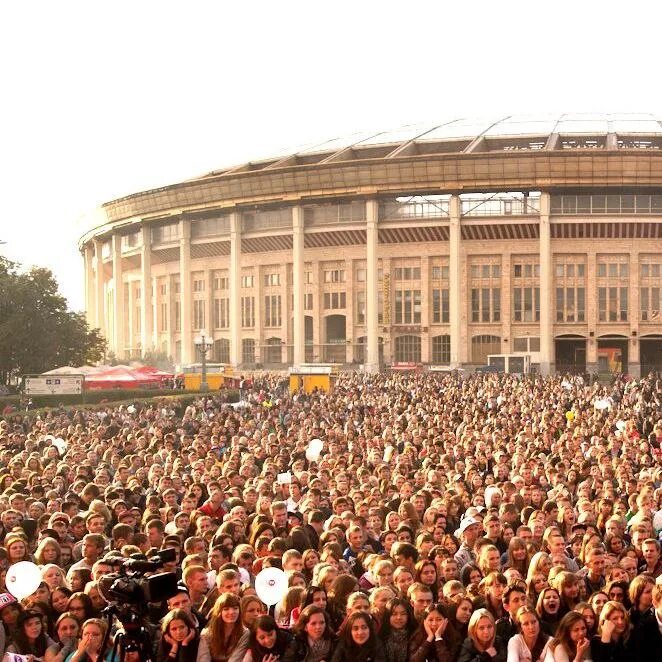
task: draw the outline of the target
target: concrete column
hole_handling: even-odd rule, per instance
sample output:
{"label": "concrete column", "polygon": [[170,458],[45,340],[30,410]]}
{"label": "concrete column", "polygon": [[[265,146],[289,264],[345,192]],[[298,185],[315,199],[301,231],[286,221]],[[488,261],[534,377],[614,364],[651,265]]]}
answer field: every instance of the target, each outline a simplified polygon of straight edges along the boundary
{"label": "concrete column", "polygon": [[366,250],[366,326],[367,331],[366,360],[364,368],[366,372],[379,372],[378,319],[378,200],[368,200],[366,204],[366,223],[367,229]]}
{"label": "concrete column", "polygon": [[461,268],[461,229],[460,224],[461,210],[460,197],[453,194],[450,199],[449,210],[449,300],[451,356],[450,366],[454,368],[460,367],[462,363],[462,325]]}
{"label": "concrete column", "polygon": [[344,266],[346,278],[346,337],[349,342],[346,343],[346,356],[345,360],[347,364],[352,364],[354,357],[354,343],[356,342],[354,318],[354,301],[353,297],[354,289],[354,261],[351,259],[347,259]]}
{"label": "concrete column", "polygon": [[322,334],[323,306],[323,296],[321,266],[319,260],[313,260],[311,265],[313,297],[313,309],[310,313],[313,319],[313,343],[312,350],[313,362],[319,363],[322,359]]}
{"label": "concrete column", "polygon": [[598,295],[597,276],[597,256],[595,252],[591,252],[587,254],[586,269],[585,293],[586,309],[586,320],[588,325],[589,337],[587,340],[586,355],[586,370],[590,373],[597,373],[598,369],[597,348],[597,334],[596,329],[598,325],[598,304],[597,299]]}
{"label": "concrete column", "polygon": [[[151,339],[152,345],[156,351],[161,351],[161,344],[159,341],[159,334],[160,330],[159,325],[159,304],[160,300],[159,285],[158,279],[152,276],[152,341]],[[169,324],[168,326],[168,332],[170,331]]]}
{"label": "concrete column", "polygon": [[242,361],[241,334],[241,229],[240,224],[241,220],[239,212],[233,212],[230,216],[230,258],[229,279],[230,295],[229,299],[230,311],[229,317],[230,329],[230,361],[233,366],[238,366]]}
{"label": "concrete column", "polygon": [[[217,332],[214,319],[214,300],[215,296],[214,289],[214,269],[206,269],[204,272],[205,287],[206,311],[205,328],[208,332],[209,338],[213,341],[217,339]],[[212,345],[212,349],[208,352],[207,357],[210,362],[216,360],[216,348]]]}
{"label": "concrete column", "polygon": [[553,281],[550,217],[550,194],[542,192],[540,203],[540,218],[539,225],[540,233],[539,248],[540,270],[540,370],[542,375],[548,375],[552,369],[553,359],[553,337],[552,303]]}
{"label": "concrete column", "polygon": [[305,363],[305,330],[304,307],[304,209],[300,206],[294,206],[292,211],[293,217],[293,363],[295,367]]}
{"label": "concrete column", "polygon": [[183,366],[194,362],[194,355],[192,324],[192,298],[191,263],[190,223],[183,218],[180,222],[180,291],[181,313],[181,362]]}
{"label": "concrete column", "polygon": [[135,303],[136,296],[135,281],[129,280],[128,285],[128,295],[127,334],[126,343],[128,350],[128,358],[133,359],[135,355],[137,336],[136,332]]}
{"label": "concrete column", "polygon": [[427,364],[431,362],[431,340],[430,325],[432,317],[432,303],[430,275],[430,256],[423,255],[420,262],[421,276],[420,284],[421,296],[421,362]]}
{"label": "concrete column", "polygon": [[83,252],[85,275],[85,310],[87,323],[92,328],[96,327],[95,314],[94,296],[95,290],[94,286],[93,255],[92,244],[89,243],[85,245]]}
{"label": "concrete column", "polygon": [[641,375],[639,328],[640,306],[639,271],[639,253],[634,251],[630,253],[629,270],[629,285],[628,302],[629,306],[628,315],[630,322],[630,336],[628,350],[628,362],[627,371],[634,378],[638,379]]}
{"label": "concrete column", "polygon": [[[140,325],[141,341],[141,353],[143,357],[152,345],[157,349],[153,340],[153,328],[155,319],[152,292],[151,257],[151,232],[149,227],[143,225],[142,232],[141,265],[142,265],[141,280],[141,321]],[[153,298],[158,300],[158,295]]]}
{"label": "concrete column", "polygon": [[512,255],[509,253],[502,254],[500,287],[501,291],[501,334],[502,340],[508,339],[508,343],[503,343],[504,351],[511,354],[514,350],[514,339],[512,333],[512,321],[513,317],[512,304]]}
{"label": "concrete column", "polygon": [[113,309],[113,348],[116,355],[122,361],[125,357],[126,344],[125,339],[125,313],[124,290],[122,266],[121,241],[121,236],[115,233],[112,237],[113,277],[114,288]]}
{"label": "concrete column", "polygon": [[[263,364],[264,362],[264,342],[265,336],[263,333],[263,323],[264,316],[262,307],[263,303],[264,289],[262,281],[262,272],[261,265],[256,265],[253,270],[254,278],[254,288],[249,294],[254,297],[255,307],[255,320],[254,329],[256,344],[256,361]],[[271,335],[271,329],[269,329],[269,335]]]}
{"label": "concrete column", "polygon": [[107,330],[104,313],[106,304],[105,299],[104,276],[104,268],[102,254],[102,241],[94,240],[95,256],[95,279],[93,300],[94,302],[94,312],[93,310],[94,325],[101,330],[104,336],[109,341],[109,346],[113,339],[107,337]]}

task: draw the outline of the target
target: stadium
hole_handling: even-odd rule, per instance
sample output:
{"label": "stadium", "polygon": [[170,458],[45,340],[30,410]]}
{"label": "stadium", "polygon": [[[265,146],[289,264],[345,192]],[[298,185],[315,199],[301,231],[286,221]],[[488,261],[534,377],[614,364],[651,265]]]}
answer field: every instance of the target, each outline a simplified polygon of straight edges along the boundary
{"label": "stadium", "polygon": [[407,368],[422,366],[471,369],[491,362],[500,367],[525,364],[544,374],[564,371],[627,372],[636,377],[662,365],[662,149],[662,123],[653,115],[567,115],[550,117],[499,117],[478,121],[460,119],[351,136],[209,173],[191,180],[103,203],[78,244],[84,259],[88,322],[103,331],[113,352],[121,359],[137,358],[149,349],[165,353],[180,365],[196,361],[196,338],[202,332],[214,342],[209,359],[246,368],[328,363],[374,371],[382,367]]}

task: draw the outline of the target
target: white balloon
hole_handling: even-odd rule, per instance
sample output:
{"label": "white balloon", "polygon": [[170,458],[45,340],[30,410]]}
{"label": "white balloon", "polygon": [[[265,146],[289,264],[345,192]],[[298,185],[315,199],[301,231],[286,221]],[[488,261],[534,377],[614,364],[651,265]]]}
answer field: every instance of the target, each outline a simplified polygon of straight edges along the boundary
{"label": "white balloon", "polygon": [[316,438],[310,441],[306,450],[306,457],[308,461],[313,462],[317,462],[321,454],[323,447],[323,443],[320,439]]}
{"label": "white balloon", "polygon": [[616,426],[617,429],[622,432],[625,430],[626,426],[626,422],[622,420],[618,420],[620,421],[617,421]]}
{"label": "white balloon", "polygon": [[53,440],[52,445],[59,451],[60,455],[64,455],[66,453],[67,447],[67,443],[64,439],[60,438],[57,438]]}
{"label": "white balloon", "polygon": [[41,572],[36,564],[28,561],[22,561],[13,565],[8,569],[5,582],[8,591],[19,600],[21,600],[33,594],[38,588],[42,581]]}
{"label": "white balloon", "polygon": [[267,568],[258,573],[255,579],[255,589],[258,596],[262,602],[268,606],[275,605],[280,601],[287,591],[288,587],[288,582],[286,573],[278,568]]}
{"label": "white balloon", "polygon": [[609,409],[611,405],[610,404],[609,400],[605,398],[601,399],[599,399],[595,401],[594,405],[595,409],[602,410]]}

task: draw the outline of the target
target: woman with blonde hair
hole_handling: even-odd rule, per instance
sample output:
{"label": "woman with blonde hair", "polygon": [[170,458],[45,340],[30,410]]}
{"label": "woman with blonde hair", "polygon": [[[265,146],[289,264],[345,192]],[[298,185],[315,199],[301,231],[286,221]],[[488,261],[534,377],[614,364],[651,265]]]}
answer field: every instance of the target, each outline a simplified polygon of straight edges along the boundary
{"label": "woman with blonde hair", "polygon": [[540,551],[535,553],[531,559],[527,574],[527,583],[535,574],[539,573],[543,575],[547,578],[552,567],[552,563],[551,558],[548,553]]}
{"label": "woman with blonde hair", "polygon": [[535,611],[526,605],[518,609],[513,620],[516,624],[519,632],[508,641],[508,662],[541,662],[545,659],[551,638],[542,631],[540,621]]}
{"label": "woman with blonde hair", "polygon": [[471,616],[468,627],[468,636],[465,640],[460,650],[458,662],[472,662],[486,660],[493,662],[505,662],[507,655],[506,645],[496,634],[496,628],[495,621],[490,612],[485,609],[478,609]]}
{"label": "woman with blonde hair", "polygon": [[608,601],[604,606],[600,614],[597,634],[591,639],[591,654],[593,662],[627,662],[631,657],[629,638],[631,628],[628,613],[623,604],[615,601]]}
{"label": "woman with blonde hair", "polygon": [[60,567],[61,563],[61,551],[59,543],[55,538],[49,537],[44,537],[39,543],[34,554],[35,563],[38,565],[54,564]]}

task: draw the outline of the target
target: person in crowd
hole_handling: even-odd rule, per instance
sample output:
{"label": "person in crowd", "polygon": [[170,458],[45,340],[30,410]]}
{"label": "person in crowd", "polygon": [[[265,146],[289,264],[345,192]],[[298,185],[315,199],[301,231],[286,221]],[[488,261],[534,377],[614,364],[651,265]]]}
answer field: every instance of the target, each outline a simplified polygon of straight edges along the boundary
{"label": "person in crowd", "polygon": [[586,622],[581,614],[573,611],[568,613],[561,619],[556,634],[549,644],[545,662],[586,662],[591,660],[591,639],[589,639]]}
{"label": "person in crowd", "polygon": [[161,625],[161,637],[157,657],[157,662],[196,662],[198,654],[200,635],[190,611],[182,609],[172,609],[163,619]]}
{"label": "person in crowd", "polygon": [[348,615],[339,631],[337,644],[332,657],[332,662],[385,662],[384,652],[381,641],[377,635],[373,618],[369,613],[362,611],[357,611]]}
{"label": "person in crowd", "polygon": [[277,627],[276,621],[270,615],[261,615],[251,624],[248,648],[242,662],[279,662],[280,658],[284,655],[290,643],[292,638],[291,634],[287,631]]}
{"label": "person in crowd", "polygon": [[485,609],[478,609],[472,615],[468,627],[468,636],[465,640],[459,653],[458,662],[506,662],[507,656],[507,645],[497,634],[495,621],[490,612]]}
{"label": "person in crowd", "polygon": [[593,662],[625,662],[631,658],[630,641],[630,624],[627,610],[621,602],[609,601],[604,606],[600,615],[597,634],[591,640],[591,655]]}
{"label": "person in crowd", "polygon": [[[331,662],[333,635],[349,616],[370,611],[387,656],[404,656],[397,610],[393,631],[384,631],[391,586],[419,618],[438,600],[448,621],[443,639],[453,659],[458,656],[474,609],[490,609],[503,647],[522,633],[515,614],[527,602],[536,609],[542,631],[555,636],[554,655],[588,656],[582,637],[560,631],[564,610],[584,616],[585,638],[595,633],[594,647],[616,656],[654,640],[656,579],[660,574],[659,538],[662,527],[662,420],[662,380],[656,372],[640,377],[615,376],[609,384],[575,375],[342,373],[335,381],[332,393],[290,391],[284,375],[262,372],[246,377],[241,408],[230,405],[225,391],[168,399],[155,398],[129,406],[108,404],[6,415],[0,422],[0,587],[6,589],[8,565],[21,559],[38,563],[44,582],[20,604],[8,593],[0,594],[0,647],[3,651],[19,637],[18,620],[24,610],[40,612],[45,634],[59,638],[53,621],[68,609],[82,623],[105,608],[104,581],[118,567],[113,558],[140,560],[171,547],[177,557],[163,566],[185,584],[170,599],[148,605],[148,628],[156,635],[169,613],[183,608],[202,633],[207,614],[216,613],[216,637],[202,636],[197,655],[245,657],[251,627],[266,610],[254,593],[262,568],[284,568],[293,602],[280,595],[279,619],[296,635],[283,656],[294,650]],[[611,624],[593,630],[610,600],[624,607],[630,623],[621,636],[617,622],[607,641]],[[309,605],[331,612],[300,627],[300,620]],[[322,450],[313,462],[306,450],[312,439],[322,440]],[[238,621],[231,605],[229,595],[240,601]],[[59,436],[67,442],[62,453],[51,441]],[[155,655],[168,642],[155,635]],[[279,482],[277,476],[290,473],[290,483]],[[477,655],[488,655],[479,639]],[[226,604],[225,621],[216,608]],[[192,655],[178,645],[176,655]],[[509,590],[525,580],[524,590]]]}
{"label": "person in crowd", "polygon": [[407,662],[409,651],[409,642],[417,626],[410,603],[403,598],[395,597],[387,602],[382,618],[379,634],[384,650],[386,662]]}
{"label": "person in crowd", "polygon": [[418,628],[409,640],[409,662],[449,662],[451,658],[451,652],[445,637],[449,621],[444,608],[440,603],[434,603],[423,612]]}
{"label": "person in crowd", "polygon": [[85,621],[82,625],[79,638],[76,649],[67,657],[65,662],[113,662],[113,657],[112,646],[113,642],[111,637],[106,637],[108,627],[106,621],[97,618],[93,618]]}
{"label": "person in crowd", "polygon": [[519,608],[514,619],[518,626],[520,632],[509,639],[507,662],[543,662],[547,654],[547,647],[552,638],[543,632],[539,618],[535,610],[526,605]]}
{"label": "person in crowd", "polygon": [[283,662],[298,662],[302,660],[309,662],[331,662],[336,642],[335,636],[330,626],[328,613],[320,607],[311,604],[303,609],[293,630],[293,639],[284,654]]}

